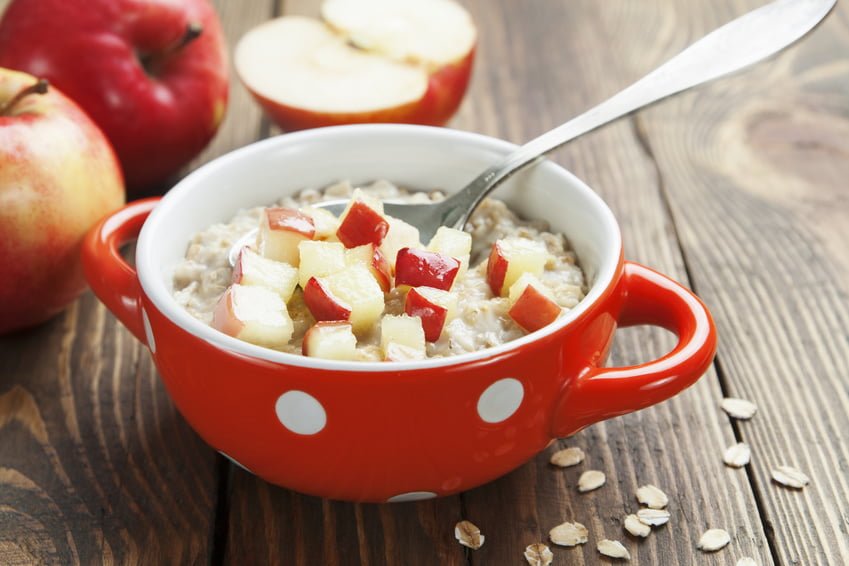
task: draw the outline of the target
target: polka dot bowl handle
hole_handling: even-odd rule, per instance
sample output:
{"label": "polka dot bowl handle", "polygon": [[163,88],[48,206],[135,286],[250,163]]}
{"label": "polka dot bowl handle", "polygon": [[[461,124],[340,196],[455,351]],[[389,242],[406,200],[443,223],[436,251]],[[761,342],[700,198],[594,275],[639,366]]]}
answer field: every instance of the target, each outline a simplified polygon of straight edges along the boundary
{"label": "polka dot bowl handle", "polygon": [[89,230],[84,241],[82,249],[82,260],[86,278],[94,293],[121,322],[143,343],[147,343],[139,305],[140,293],[139,284],[135,269],[128,264],[121,255],[120,248],[137,237],[146,219],[159,201],[159,197],[134,201],[106,217]]}
{"label": "polka dot bowl handle", "polygon": [[656,360],[635,366],[612,368],[593,367],[584,372],[567,391],[559,403],[555,416],[553,434],[557,437],[567,436],[590,424],[647,407],[672,397],[698,380],[711,364],[716,348],[716,330],[712,319],[706,307],[693,293],[674,281],[642,265],[626,261],[622,282],[624,299],[618,318],[618,326],[653,325],[668,329],[677,335],[678,342],[671,352]]}

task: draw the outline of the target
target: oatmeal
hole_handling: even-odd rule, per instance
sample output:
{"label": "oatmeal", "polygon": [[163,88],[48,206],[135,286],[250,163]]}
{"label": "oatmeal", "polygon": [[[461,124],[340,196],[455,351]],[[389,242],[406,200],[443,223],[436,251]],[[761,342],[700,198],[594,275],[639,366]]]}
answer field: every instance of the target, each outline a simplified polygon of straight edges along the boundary
{"label": "oatmeal", "polygon": [[[473,215],[463,232],[442,227],[430,243],[420,243],[417,228],[382,214],[382,200],[421,202],[442,200],[441,192],[409,192],[380,180],[359,190],[344,181],[319,190],[307,189],[272,206],[240,210],[227,224],[215,224],[191,238],[185,257],[173,273],[173,296],[192,316],[238,338],[281,351],[325,358],[371,361],[441,357],[477,351],[514,340],[550,322],[576,305],[587,291],[584,276],[564,236],[549,232],[545,222],[520,220],[502,201],[486,198]],[[352,203],[338,219],[313,203],[352,196]],[[234,268],[230,263],[230,248],[258,229],[257,241],[242,250]]]}

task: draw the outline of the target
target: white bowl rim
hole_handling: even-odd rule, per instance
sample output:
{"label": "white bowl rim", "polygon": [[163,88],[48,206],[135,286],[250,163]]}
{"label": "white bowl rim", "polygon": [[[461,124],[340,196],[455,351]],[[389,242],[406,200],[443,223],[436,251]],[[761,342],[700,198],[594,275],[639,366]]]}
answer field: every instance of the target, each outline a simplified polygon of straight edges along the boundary
{"label": "white bowl rim", "polygon": [[218,349],[281,365],[321,370],[352,372],[393,372],[436,369],[499,358],[559,331],[578,318],[596,303],[613,282],[622,252],[621,232],[614,215],[600,196],[575,175],[556,163],[546,160],[534,166],[550,169],[570,183],[597,207],[606,229],[611,235],[612,246],[602,259],[595,279],[587,295],[572,309],[548,326],[517,339],[475,352],[416,361],[394,362],[372,362],[328,360],[283,352],[255,345],[227,335],[195,318],[176,302],[161,278],[152,241],[157,227],[179,196],[203,185],[203,180],[218,170],[253,153],[265,151],[269,147],[312,141],[316,138],[339,135],[403,134],[416,130],[424,135],[505,153],[518,148],[515,144],[485,135],[447,128],[399,124],[365,124],[326,127],[284,134],[255,142],[221,156],[203,165],[186,176],[163,197],[146,220],[138,237],[135,260],[138,279],[145,295],[159,311],[174,324]]}

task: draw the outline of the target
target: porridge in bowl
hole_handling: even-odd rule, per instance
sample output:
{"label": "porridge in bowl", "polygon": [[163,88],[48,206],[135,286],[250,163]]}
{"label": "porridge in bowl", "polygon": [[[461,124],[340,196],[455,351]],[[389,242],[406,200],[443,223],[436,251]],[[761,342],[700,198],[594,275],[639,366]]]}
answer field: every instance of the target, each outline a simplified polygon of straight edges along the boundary
{"label": "porridge in bowl", "polygon": [[[521,220],[499,200],[487,199],[476,209],[464,231],[442,227],[429,243],[420,242],[417,228],[383,214],[382,201],[421,202],[443,199],[441,192],[410,192],[381,180],[366,187],[355,189],[347,181],[318,190],[306,190],[271,206],[239,211],[228,223],[214,225],[192,237],[185,258],[173,272],[173,293],[178,303],[196,318],[236,338],[281,351],[335,360],[396,361],[458,355],[500,345],[547,325],[574,306],[586,295],[585,277],[564,236],[548,232],[544,222]],[[351,203],[338,219],[328,211],[312,206],[321,201],[350,197]],[[233,267],[230,263],[230,248],[258,229],[256,241],[241,249]]]}

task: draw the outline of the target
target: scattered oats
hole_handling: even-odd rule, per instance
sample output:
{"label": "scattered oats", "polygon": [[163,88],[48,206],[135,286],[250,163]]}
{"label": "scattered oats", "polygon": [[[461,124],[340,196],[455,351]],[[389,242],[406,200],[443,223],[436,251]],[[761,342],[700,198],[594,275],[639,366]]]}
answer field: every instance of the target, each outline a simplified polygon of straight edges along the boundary
{"label": "scattered oats", "polygon": [[748,444],[742,442],[737,444],[733,445],[726,449],[723,456],[724,463],[730,467],[739,468],[743,467],[749,464],[751,456],[751,450]]}
{"label": "scattered oats", "polygon": [[479,527],[468,521],[464,520],[459,522],[455,525],[455,537],[460,544],[469,548],[476,550],[480,548],[484,544],[485,538],[480,532]]}
{"label": "scattered oats", "polygon": [[810,478],[802,472],[790,466],[779,466],[770,472],[773,480],[782,485],[800,490],[810,483]]}
{"label": "scattered oats", "polygon": [[748,557],[745,557],[741,558],[737,561],[736,566],[759,566],[756,561],[752,558]]}
{"label": "scattered oats", "polygon": [[618,541],[605,539],[598,542],[597,547],[598,552],[605,556],[613,558],[619,558],[627,560],[630,560],[630,555],[627,549]]}
{"label": "scattered oats", "polygon": [[585,544],[588,539],[588,530],[583,524],[576,522],[573,523],[565,522],[549,530],[550,541],[560,546],[572,547],[581,544]]}
{"label": "scattered oats", "polygon": [[650,534],[651,530],[650,526],[640,521],[637,515],[631,514],[625,518],[624,525],[625,530],[633,536],[646,537]]}
{"label": "scattered oats", "polygon": [[668,503],[668,497],[663,491],[651,484],[639,487],[636,493],[636,497],[640,503],[652,509],[661,509],[666,507]]}
{"label": "scattered oats", "polygon": [[524,554],[524,556],[530,566],[548,566],[552,563],[553,555],[549,548],[544,543],[535,543],[526,547]]}
{"label": "scattered oats", "polygon": [[721,403],[721,407],[727,414],[733,418],[741,420],[747,420],[752,418],[758,410],[755,404],[747,400],[736,398],[724,398]]}
{"label": "scattered oats", "polygon": [[564,468],[576,465],[584,461],[585,455],[582,449],[578,447],[570,447],[556,452],[551,456],[550,461],[551,464]]}
{"label": "scattered oats", "polygon": [[588,492],[599,488],[604,485],[606,478],[605,474],[603,472],[595,470],[590,470],[583,472],[579,478],[578,485],[578,492]]}
{"label": "scattered oats", "polygon": [[722,529],[709,529],[702,535],[697,544],[697,548],[705,552],[713,552],[721,549],[730,543],[731,539],[729,533]]}
{"label": "scattered oats", "polygon": [[654,527],[655,526],[660,526],[667,523],[670,518],[670,511],[654,509],[639,509],[636,514],[640,522],[646,525]]}

